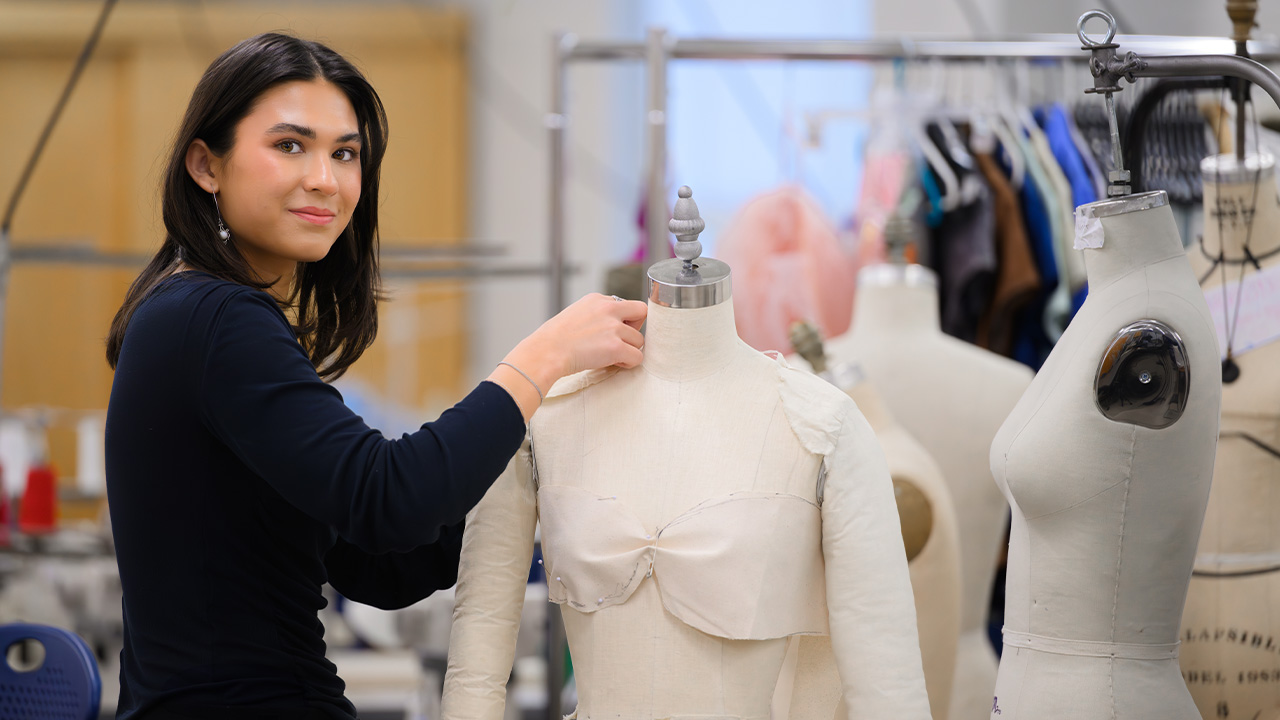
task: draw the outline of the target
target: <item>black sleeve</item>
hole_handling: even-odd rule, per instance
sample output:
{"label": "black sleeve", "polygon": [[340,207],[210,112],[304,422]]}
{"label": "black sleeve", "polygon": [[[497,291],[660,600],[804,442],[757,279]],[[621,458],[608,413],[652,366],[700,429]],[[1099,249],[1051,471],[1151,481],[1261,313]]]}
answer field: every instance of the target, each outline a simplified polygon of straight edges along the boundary
{"label": "black sleeve", "polygon": [[417,431],[389,441],[345,406],[337,390],[321,381],[280,310],[266,293],[245,288],[228,296],[219,304],[207,345],[198,393],[204,423],[237,457],[292,504],[319,521],[334,527],[340,537],[369,553],[402,552],[435,542],[442,528],[461,523],[469,509],[477,504],[520,446],[526,428],[519,408],[506,391],[493,383],[482,382],[466,398]]}
{"label": "black sleeve", "polygon": [[341,539],[326,555],[324,560],[330,584],[348,599],[387,610],[403,608],[419,601],[436,591],[451,587],[456,583],[464,528],[464,522],[442,529],[438,541],[404,553],[392,552],[380,554],[371,554]]}

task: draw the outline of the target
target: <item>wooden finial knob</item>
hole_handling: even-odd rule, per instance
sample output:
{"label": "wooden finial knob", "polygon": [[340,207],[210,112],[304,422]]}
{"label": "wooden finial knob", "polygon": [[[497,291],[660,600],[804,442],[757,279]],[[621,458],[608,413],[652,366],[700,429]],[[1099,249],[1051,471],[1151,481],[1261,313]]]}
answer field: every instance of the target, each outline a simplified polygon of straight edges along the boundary
{"label": "wooden finial knob", "polygon": [[1233,24],[1233,40],[1238,43],[1243,43],[1248,41],[1253,27],[1256,27],[1255,19],[1258,7],[1256,0],[1227,0],[1226,7],[1228,15]]}

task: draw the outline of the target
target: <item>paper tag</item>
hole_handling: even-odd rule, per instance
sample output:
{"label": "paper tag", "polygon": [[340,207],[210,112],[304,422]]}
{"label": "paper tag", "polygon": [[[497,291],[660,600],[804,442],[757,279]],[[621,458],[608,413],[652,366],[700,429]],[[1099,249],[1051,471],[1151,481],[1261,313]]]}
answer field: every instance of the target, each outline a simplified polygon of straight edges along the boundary
{"label": "paper tag", "polygon": [[[1280,339],[1280,264],[1246,276],[1242,289],[1239,282],[1235,281],[1203,291],[1216,328],[1221,357],[1226,358],[1226,324],[1223,317],[1230,317],[1232,325],[1235,329],[1232,345],[1233,354],[1237,356]],[[1231,273],[1239,273],[1238,266],[1232,266]],[[1229,308],[1230,314],[1223,312]]]}
{"label": "paper tag", "polygon": [[1086,215],[1077,208],[1075,215],[1075,234],[1074,249],[1079,250],[1089,248],[1094,249],[1103,247],[1104,233],[1100,219]]}

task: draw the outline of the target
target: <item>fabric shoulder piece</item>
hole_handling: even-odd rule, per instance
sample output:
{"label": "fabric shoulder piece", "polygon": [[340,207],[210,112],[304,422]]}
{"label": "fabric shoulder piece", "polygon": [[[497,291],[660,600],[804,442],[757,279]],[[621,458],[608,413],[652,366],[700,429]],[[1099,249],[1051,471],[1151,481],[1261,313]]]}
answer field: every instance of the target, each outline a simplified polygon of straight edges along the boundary
{"label": "fabric shoulder piece", "polygon": [[553,398],[569,395],[580,391],[590,386],[604,381],[620,371],[616,366],[606,368],[584,371],[561,378],[546,392],[545,398],[549,400]]}
{"label": "fabric shoulder piece", "polygon": [[806,449],[816,455],[827,456],[833,451],[844,419],[854,403],[845,393],[821,378],[791,366],[778,353],[766,353],[777,362],[780,381],[779,390],[784,412],[793,431]]}

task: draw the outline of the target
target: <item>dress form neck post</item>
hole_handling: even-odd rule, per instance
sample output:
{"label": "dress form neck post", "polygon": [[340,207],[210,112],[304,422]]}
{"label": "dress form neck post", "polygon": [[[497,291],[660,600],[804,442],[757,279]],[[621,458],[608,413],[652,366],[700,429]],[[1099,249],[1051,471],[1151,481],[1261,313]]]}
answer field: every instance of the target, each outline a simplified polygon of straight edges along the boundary
{"label": "dress form neck post", "polygon": [[[1101,213],[1100,220],[1103,230],[1103,245],[1099,248],[1088,248],[1083,251],[1089,288],[1091,293],[1101,290],[1132,272],[1165,260],[1186,255],[1167,200],[1160,200],[1157,205],[1111,214]],[[1097,206],[1117,202],[1111,200],[1091,204]],[[1150,195],[1164,195],[1162,190]],[[1081,206],[1081,210],[1092,206]]]}
{"label": "dress form neck post", "polygon": [[936,279],[932,272],[923,266],[913,265],[900,266],[878,265],[864,269],[859,274],[852,327],[852,334],[876,337],[909,333],[940,333],[940,325]]}
{"label": "dress form neck post", "polygon": [[1204,252],[1213,259],[1223,255],[1227,261],[1240,261],[1248,259],[1244,249],[1248,243],[1249,253],[1256,257],[1280,248],[1280,202],[1277,198],[1274,158],[1268,154],[1248,156],[1242,164],[1232,155],[1223,155],[1206,158],[1201,165],[1205,214],[1203,233]]}
{"label": "dress form neck post", "polygon": [[649,302],[646,325],[643,367],[649,373],[665,380],[682,381],[702,378],[724,367],[734,359],[742,344],[737,335],[732,302],[722,302],[708,307],[696,308],[672,308]]}

